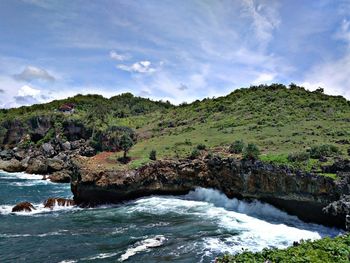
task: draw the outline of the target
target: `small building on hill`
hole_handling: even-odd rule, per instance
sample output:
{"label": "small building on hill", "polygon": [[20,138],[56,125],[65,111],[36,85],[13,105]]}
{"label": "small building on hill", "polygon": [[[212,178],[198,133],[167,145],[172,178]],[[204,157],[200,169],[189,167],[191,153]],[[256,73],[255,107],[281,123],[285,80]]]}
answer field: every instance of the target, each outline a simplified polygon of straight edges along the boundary
{"label": "small building on hill", "polygon": [[62,104],[59,108],[58,111],[68,114],[70,114],[74,113],[75,108],[75,104],[71,103],[64,103],[66,104]]}

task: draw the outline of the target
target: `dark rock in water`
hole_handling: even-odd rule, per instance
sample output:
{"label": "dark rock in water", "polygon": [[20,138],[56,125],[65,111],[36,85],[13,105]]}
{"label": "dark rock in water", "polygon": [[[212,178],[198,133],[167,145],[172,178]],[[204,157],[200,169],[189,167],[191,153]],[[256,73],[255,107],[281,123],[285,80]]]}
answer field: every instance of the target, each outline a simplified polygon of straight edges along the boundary
{"label": "dark rock in water", "polygon": [[51,209],[56,206],[74,206],[75,204],[74,200],[62,198],[49,198],[44,202],[44,206],[45,208],[49,208]]}
{"label": "dark rock in water", "polygon": [[67,170],[62,170],[64,171],[59,171],[55,172],[48,176],[48,179],[53,182],[58,183],[69,183],[71,181],[70,172]]}
{"label": "dark rock in water", "polygon": [[29,202],[22,202],[17,204],[12,208],[12,212],[22,212],[22,211],[26,212],[30,212],[34,210],[36,210],[34,206]]}
{"label": "dark rock in water", "polygon": [[12,159],[7,161],[5,160],[1,160],[0,158],[0,170],[3,170],[9,172],[19,172],[23,171],[23,168],[22,163],[15,159]]}

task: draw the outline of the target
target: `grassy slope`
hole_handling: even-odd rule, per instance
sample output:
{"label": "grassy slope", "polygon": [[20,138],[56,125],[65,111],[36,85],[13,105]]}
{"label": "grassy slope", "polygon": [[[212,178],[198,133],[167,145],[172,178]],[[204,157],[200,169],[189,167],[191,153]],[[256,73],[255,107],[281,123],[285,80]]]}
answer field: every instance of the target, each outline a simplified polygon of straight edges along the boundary
{"label": "grassy slope", "polygon": [[[280,163],[285,163],[287,154],[304,150],[313,145],[330,143],[338,146],[343,156],[347,155],[346,151],[349,145],[336,144],[340,140],[348,140],[350,136],[350,102],[341,97],[329,96],[316,92],[309,92],[299,87],[287,88],[282,85],[270,85],[236,90],[227,96],[214,99],[207,99],[189,104],[175,107],[167,103],[155,102],[125,94],[106,99],[99,95],[79,96],[61,101],[56,101],[46,104],[0,111],[0,119],[26,118],[37,115],[53,114],[54,110],[67,101],[77,103],[77,110],[75,114],[67,117],[83,120],[89,114],[102,105],[106,111],[108,125],[128,126],[136,130],[139,138],[138,143],[131,149],[130,154],[133,160],[127,167],[137,167],[144,163],[149,162],[149,153],[152,149],[156,149],[158,158],[187,156],[197,144],[202,143],[212,148],[225,147],[235,140],[239,139],[257,144],[261,148],[263,154],[261,158],[266,161],[276,161]],[[107,163],[109,167],[122,168],[126,167],[113,161],[122,154],[117,153],[109,157],[112,161]],[[315,160],[311,160],[305,167],[311,167]]]}
{"label": "grassy slope", "polygon": [[230,255],[225,255],[217,260],[218,263],[257,263],[272,262],[270,263],[279,262],[284,263],[295,262],[330,263],[341,262],[343,263],[350,262],[350,235],[339,236],[333,239],[329,238],[326,238],[312,242],[308,241],[303,241],[299,246],[293,246],[283,250],[273,249],[265,249],[261,252],[257,253],[247,252],[247,251],[237,255],[232,256]]}
{"label": "grassy slope", "polygon": [[174,108],[162,114],[158,112],[142,117],[134,117],[116,120],[117,124],[126,124],[135,128],[142,139],[134,146],[130,153],[134,160],[131,166],[137,166],[148,161],[148,155],[151,149],[155,149],[159,158],[179,156],[187,156],[196,144],[203,143],[210,147],[226,146],[238,138],[248,142],[256,143],[262,150],[263,154],[262,159],[269,160],[280,159],[284,162],[288,153],[302,151],[313,145],[326,144],[336,144],[340,149],[343,156],[347,155],[346,151],[350,146],[338,144],[336,141],[350,139],[350,103],[343,98],[327,96],[323,94],[309,92],[299,88],[293,89],[270,87],[261,87],[259,88],[237,90],[230,95],[212,100],[206,100]]}

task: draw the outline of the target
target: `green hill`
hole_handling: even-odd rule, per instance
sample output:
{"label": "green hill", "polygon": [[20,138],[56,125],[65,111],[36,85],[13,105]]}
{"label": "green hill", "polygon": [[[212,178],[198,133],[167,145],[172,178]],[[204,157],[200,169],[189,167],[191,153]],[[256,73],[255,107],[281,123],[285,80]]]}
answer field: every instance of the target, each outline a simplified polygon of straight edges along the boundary
{"label": "green hill", "polygon": [[[149,154],[151,150],[155,150],[158,158],[188,156],[198,144],[204,144],[208,150],[225,154],[231,143],[237,140],[256,144],[262,152],[261,159],[280,163],[291,164],[287,157],[292,153],[300,153],[305,152],[312,147],[323,145],[336,149],[328,155],[346,157],[350,146],[350,102],[340,96],[330,96],[323,94],[322,89],[312,92],[306,90],[293,84],[288,87],[280,84],[273,84],[269,86],[263,85],[248,88],[238,89],[226,96],[217,98],[199,100],[189,104],[174,106],[167,102],[157,102],[134,96],[130,93],[124,94],[107,99],[97,95],[78,95],[72,98],[33,106],[7,110],[1,110],[0,117],[1,122],[17,120],[25,121],[36,116],[49,116],[53,122],[76,121],[80,122],[91,130],[96,130],[102,134],[112,127],[127,127],[133,129],[137,136],[137,142],[129,153],[133,160],[127,167],[136,167],[149,161]],[[56,110],[62,105],[67,103],[73,103],[75,107],[75,112],[71,114],[64,114]],[[314,159],[301,164],[305,169],[309,169],[320,164],[320,160]],[[112,161],[122,154],[117,153],[111,157]],[[7,132],[2,124],[3,130],[0,135]],[[122,168],[120,164],[115,165]]]}

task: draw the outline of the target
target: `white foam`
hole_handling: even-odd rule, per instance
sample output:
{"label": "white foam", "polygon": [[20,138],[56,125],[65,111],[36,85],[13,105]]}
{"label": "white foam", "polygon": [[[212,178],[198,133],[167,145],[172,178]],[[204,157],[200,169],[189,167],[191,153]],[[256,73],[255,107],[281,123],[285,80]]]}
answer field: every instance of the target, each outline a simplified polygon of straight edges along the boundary
{"label": "white foam", "polygon": [[35,209],[29,212],[21,211],[23,212],[12,212],[12,208],[16,205],[0,205],[0,214],[5,215],[12,214],[22,216],[31,216],[39,214],[43,214],[53,212],[68,210],[73,210],[82,209],[76,206],[61,206],[55,205],[52,209],[48,208],[45,208],[43,204],[41,203],[39,204],[33,204],[33,205]]}
{"label": "white foam", "polygon": [[119,253],[102,253],[98,254],[98,255],[82,259],[85,260],[90,260],[103,259],[113,257],[117,255]]}
{"label": "white foam", "polygon": [[69,230],[61,230],[59,231],[51,232],[40,234],[0,234],[0,237],[5,238],[12,238],[29,237],[40,237],[53,236],[64,235]]}
{"label": "white foam", "polygon": [[24,172],[20,172],[10,173],[0,170],[0,179],[17,179],[34,180],[42,180],[43,176],[44,175],[33,174],[29,174]]}
{"label": "white foam", "polygon": [[[309,239],[314,240],[326,236],[335,236],[342,232],[338,229],[330,228],[315,224],[308,224],[270,205],[256,201],[252,202],[247,202],[228,198],[223,194],[215,190],[199,188],[183,197],[162,197],[156,196],[140,199],[135,202],[136,206],[131,206],[127,208],[126,213],[148,213],[157,217],[166,215],[172,213],[194,218],[200,222],[209,222],[217,227],[217,232],[226,234],[212,237],[206,236],[196,241],[196,247],[201,247],[202,255],[220,254],[225,252],[234,253],[246,249],[253,251],[259,251],[266,247],[273,247],[284,248],[293,244],[294,241],[299,241],[302,239]],[[132,254],[134,247],[124,254],[123,259]]]}
{"label": "white foam", "polygon": [[161,246],[166,240],[166,238],[165,237],[161,235],[157,235],[152,238],[149,238],[138,242],[132,247],[127,249],[125,253],[120,256],[119,261],[124,261],[138,253],[148,251],[149,249]]}

